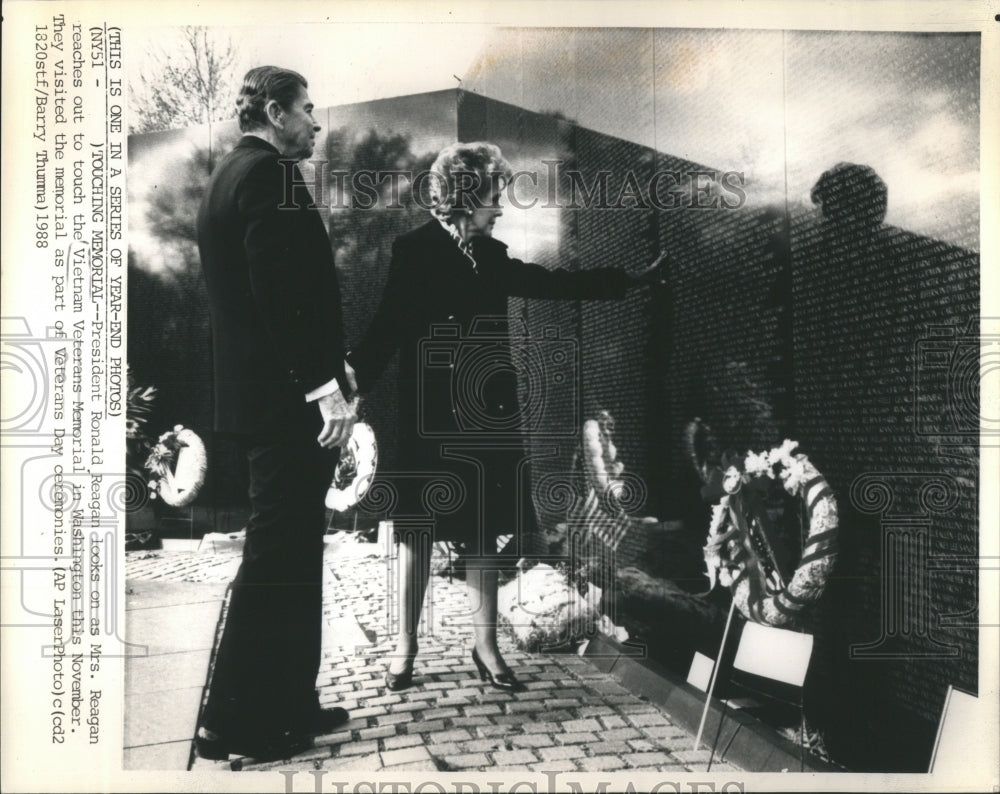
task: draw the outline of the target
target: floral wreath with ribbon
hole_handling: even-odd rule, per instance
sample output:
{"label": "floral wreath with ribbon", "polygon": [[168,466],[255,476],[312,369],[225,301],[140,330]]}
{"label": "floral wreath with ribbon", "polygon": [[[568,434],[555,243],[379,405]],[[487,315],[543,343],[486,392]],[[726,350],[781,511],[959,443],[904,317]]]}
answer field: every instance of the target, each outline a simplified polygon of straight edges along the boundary
{"label": "floral wreath with ribbon", "polygon": [[338,512],[344,511],[358,503],[371,486],[377,467],[378,453],[377,444],[374,432],[370,425],[364,422],[357,422],[347,443],[342,446],[340,457],[325,499],[326,507]]}
{"label": "floral wreath with ribbon", "polygon": [[[736,607],[748,620],[774,626],[795,624],[805,609],[822,595],[837,555],[838,517],[836,500],[828,483],[804,454],[796,453],[798,443],[787,439],[781,446],[760,454],[751,452],[741,459],[724,457],[722,467],[712,469],[702,494],[714,503],[704,554],[711,591],[717,583],[730,588]],[[767,496],[775,482],[779,482],[790,496],[800,499],[808,520],[808,532],[803,542],[802,556],[789,581],[785,582],[767,538],[774,534],[767,508]]]}
{"label": "floral wreath with ribbon", "polygon": [[204,443],[194,431],[177,424],[173,430],[163,433],[153,447],[144,466],[153,476],[149,483],[152,498],[160,497],[167,504],[174,507],[182,507],[191,503],[197,496],[204,483],[207,469],[207,455]]}

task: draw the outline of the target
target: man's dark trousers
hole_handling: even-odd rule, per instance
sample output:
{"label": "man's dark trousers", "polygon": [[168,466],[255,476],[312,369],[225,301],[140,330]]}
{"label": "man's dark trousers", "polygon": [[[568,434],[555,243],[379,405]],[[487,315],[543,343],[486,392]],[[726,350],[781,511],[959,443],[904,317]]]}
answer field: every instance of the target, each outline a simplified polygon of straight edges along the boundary
{"label": "man's dark trousers", "polygon": [[204,723],[210,729],[231,737],[246,736],[254,739],[292,729],[301,730],[318,705],[314,688],[321,655],[323,535],[325,530],[324,496],[330,484],[338,453],[319,447],[314,434],[302,433],[299,439],[256,437],[248,440],[247,453],[250,470],[251,517],[247,529],[242,563],[233,584],[225,629],[218,650]]}

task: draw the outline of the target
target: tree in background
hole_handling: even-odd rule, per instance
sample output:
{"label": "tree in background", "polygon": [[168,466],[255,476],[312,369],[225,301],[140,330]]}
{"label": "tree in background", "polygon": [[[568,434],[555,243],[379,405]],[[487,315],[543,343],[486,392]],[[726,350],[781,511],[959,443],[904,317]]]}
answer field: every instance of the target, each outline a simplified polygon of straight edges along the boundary
{"label": "tree in background", "polygon": [[166,429],[179,422],[200,431],[210,423],[210,375],[208,309],[197,246],[196,219],[198,208],[210,175],[209,149],[199,146],[171,164],[169,177],[157,182],[149,193],[142,212],[145,228],[156,244],[129,249],[129,359],[136,382],[156,386],[158,394],[154,427]]}
{"label": "tree in background", "polygon": [[[422,208],[412,195],[412,185],[408,179],[399,179],[398,194],[393,195],[391,179],[383,179],[375,189],[378,198],[357,193],[352,182],[348,179],[341,194],[329,197],[334,208],[330,212],[329,234],[341,280],[348,288],[358,280],[370,280],[374,272],[384,276],[387,269],[392,242],[395,236],[409,230],[430,217],[427,210]],[[390,130],[381,132],[371,127],[366,133],[347,127],[329,130],[325,146],[326,165],[330,173],[340,172],[355,175],[362,172],[383,173],[395,171],[413,175],[428,170],[436,155],[433,151],[419,155],[413,152],[409,134]],[[366,327],[368,307],[358,319],[362,326]],[[360,210],[354,205],[355,200],[359,201]],[[425,206],[429,197],[423,196]]]}
{"label": "tree in background", "polygon": [[229,119],[235,117],[235,50],[229,36],[223,37],[202,26],[185,26],[173,37],[167,39],[158,50],[149,52],[136,80],[130,82],[132,116],[129,127],[130,134],[184,127]]}

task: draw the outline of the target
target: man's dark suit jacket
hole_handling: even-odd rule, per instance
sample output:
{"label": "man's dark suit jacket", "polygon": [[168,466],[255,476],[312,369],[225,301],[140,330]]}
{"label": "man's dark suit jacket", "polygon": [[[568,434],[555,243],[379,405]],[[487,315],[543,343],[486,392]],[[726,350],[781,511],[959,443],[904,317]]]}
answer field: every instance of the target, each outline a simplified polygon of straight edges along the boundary
{"label": "man's dark suit jacket", "polygon": [[[278,150],[262,139],[247,134],[221,161],[212,175],[198,215],[197,226],[200,254],[207,286],[212,322],[215,383],[215,430],[223,432],[281,435],[290,431],[318,432],[322,422],[316,406],[306,402],[305,394],[335,378],[346,394],[340,292],[330,244],[318,211],[313,207],[297,166],[288,165],[292,172],[288,178]],[[298,182],[294,197],[285,188],[293,179]]]}

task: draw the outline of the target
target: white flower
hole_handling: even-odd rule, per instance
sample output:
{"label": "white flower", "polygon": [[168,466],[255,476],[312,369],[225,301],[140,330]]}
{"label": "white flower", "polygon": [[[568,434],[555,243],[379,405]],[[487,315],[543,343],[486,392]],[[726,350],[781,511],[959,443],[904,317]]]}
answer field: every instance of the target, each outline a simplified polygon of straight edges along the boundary
{"label": "white flower", "polygon": [[731,494],[738,492],[742,484],[741,473],[734,466],[730,466],[724,474],[722,486],[726,493]]}
{"label": "white flower", "polygon": [[767,453],[758,454],[751,452],[746,456],[745,467],[746,475],[757,476],[766,475],[772,478],[774,477]]}
{"label": "white flower", "polygon": [[808,462],[805,456],[801,456],[797,459],[792,461],[784,467],[780,475],[783,481],[786,491],[795,496],[809,478]]}
{"label": "white flower", "polygon": [[787,439],[785,439],[782,446],[771,450],[768,455],[771,467],[780,462],[784,466],[789,467],[794,461],[793,453],[798,446],[798,442]]}

